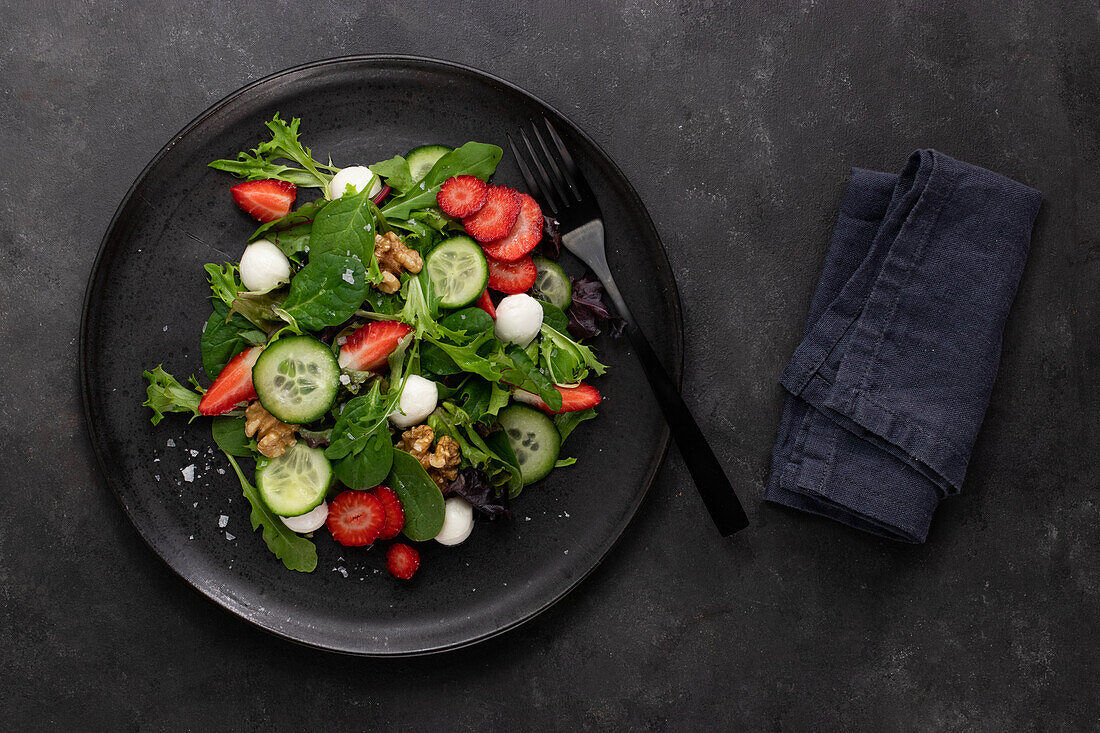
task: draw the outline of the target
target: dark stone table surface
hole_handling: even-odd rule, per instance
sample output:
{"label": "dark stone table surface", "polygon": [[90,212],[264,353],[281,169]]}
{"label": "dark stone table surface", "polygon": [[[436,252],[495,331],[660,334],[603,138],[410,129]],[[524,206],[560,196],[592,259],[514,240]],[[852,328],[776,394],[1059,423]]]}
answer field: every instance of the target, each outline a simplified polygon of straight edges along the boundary
{"label": "dark stone table surface", "polygon": [[[479,2],[203,3],[22,0],[0,7],[0,203],[0,483],[0,728],[14,730],[654,729],[659,730],[1096,730],[1100,591],[1100,383],[1100,16],[1095,2],[668,2]],[[341,657],[283,642],[226,613],[189,588],[146,548],[97,472],[85,430],[78,390],[77,344],[82,293],[99,240],[129,184],[160,147],[201,110],[250,80],[316,58],[371,52],[415,53],[468,63],[512,80],[561,109],[606,148],[640,192],[664,237],[683,300],[687,343],[684,392],[746,500],[754,528],[726,541],[712,532],[678,453],[672,451],[648,500],[617,548],[578,590],[544,615],[501,638],[443,657],[385,661]],[[1031,184],[1044,194],[1029,261],[1005,335],[1002,367],[963,492],[941,505],[926,546],[898,545],[760,502],[783,395],[775,379],[795,346],[850,165],[897,171],[917,147],[932,147]]]}

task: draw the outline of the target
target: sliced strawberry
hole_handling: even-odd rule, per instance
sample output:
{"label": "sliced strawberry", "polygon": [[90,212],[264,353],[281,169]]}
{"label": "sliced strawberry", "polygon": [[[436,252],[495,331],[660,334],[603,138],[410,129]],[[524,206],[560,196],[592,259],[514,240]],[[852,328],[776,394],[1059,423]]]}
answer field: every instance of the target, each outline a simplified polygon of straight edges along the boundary
{"label": "sliced strawberry", "polygon": [[396,578],[407,580],[413,577],[420,564],[419,553],[413,548],[408,545],[400,543],[395,543],[389,547],[386,557],[388,571]]}
{"label": "sliced strawberry", "polygon": [[562,406],[560,410],[554,411],[537,395],[522,389],[517,389],[513,395],[516,400],[533,406],[549,414],[557,414],[582,410],[594,407],[601,402],[601,395],[595,387],[582,382],[575,387],[562,387],[554,384],[555,389],[562,395]]}
{"label": "sliced strawberry", "polygon": [[529,194],[521,193],[521,210],[515,224],[506,236],[500,239],[485,243],[482,247],[487,255],[502,261],[515,261],[532,251],[542,238],[544,225],[543,213],[537,203]]}
{"label": "sliced strawberry", "polygon": [[491,316],[495,321],[496,317],[496,310],[491,298],[488,293],[487,288],[478,299],[475,304],[475,306],[481,309]]}
{"label": "sliced strawberry", "polygon": [[398,321],[372,321],[353,332],[340,348],[338,361],[341,368],[363,371],[377,371],[386,368],[388,356],[396,350],[401,340],[413,330],[408,325]]}
{"label": "sliced strawberry", "polygon": [[530,255],[524,255],[519,260],[512,262],[506,262],[487,257],[489,273],[488,287],[500,292],[512,294],[524,293],[534,285],[537,275],[537,268]]}
{"label": "sliced strawberry", "polygon": [[502,238],[510,232],[519,215],[521,207],[520,194],[513,189],[501,186],[492,185],[488,187],[486,201],[476,214],[463,218],[462,222],[468,233],[476,240],[483,243]]}
{"label": "sliced strawberry", "polygon": [[201,399],[198,409],[201,414],[209,416],[219,415],[229,411],[242,402],[249,402],[256,399],[257,395],[252,382],[252,369],[262,350],[262,347],[251,347],[232,358],[222,370]]}
{"label": "sliced strawberry", "polygon": [[231,188],[233,198],[240,208],[260,222],[270,222],[288,215],[296,197],[296,185],[288,182],[270,179],[241,182]]}
{"label": "sliced strawberry", "polygon": [[471,216],[482,209],[487,199],[489,187],[485,182],[472,175],[462,175],[446,179],[437,195],[437,202],[442,211],[450,216],[461,218]]}
{"label": "sliced strawberry", "polygon": [[386,514],[381,500],[373,494],[366,491],[346,490],[335,497],[330,504],[326,525],[336,541],[345,546],[363,546],[372,544],[378,537],[385,524]]}
{"label": "sliced strawberry", "polygon": [[385,520],[384,525],[379,535],[380,539],[389,540],[394,538],[400,533],[404,526],[405,518],[403,506],[395,491],[381,484],[371,491],[381,502],[385,511]]}

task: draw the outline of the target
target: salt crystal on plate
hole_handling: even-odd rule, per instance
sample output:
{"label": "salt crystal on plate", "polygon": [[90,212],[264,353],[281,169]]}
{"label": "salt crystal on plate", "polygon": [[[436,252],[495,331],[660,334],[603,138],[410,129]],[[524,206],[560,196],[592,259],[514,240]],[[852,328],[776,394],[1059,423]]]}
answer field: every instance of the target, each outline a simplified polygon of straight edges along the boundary
{"label": "salt crystal on plate", "polygon": [[166,442],[166,446],[169,447],[174,447],[177,445],[176,444],[174,440],[170,438],[168,438]]}
{"label": "salt crystal on plate", "polygon": [[227,531],[225,533],[225,537],[227,541],[231,541],[236,539],[235,535],[232,534]]}
{"label": "salt crystal on plate", "polygon": [[196,468],[194,464],[191,464],[181,469],[180,469],[185,482],[193,482],[195,477],[195,470]]}
{"label": "salt crystal on plate", "polygon": [[218,474],[223,475],[225,474],[225,469],[221,468],[218,468],[217,471]]}
{"label": "salt crystal on plate", "polygon": [[195,457],[199,455],[199,451],[198,451],[194,449],[190,449],[189,452],[192,457]]}
{"label": "salt crystal on plate", "polygon": [[224,528],[228,525],[229,517],[223,514],[218,517],[218,524],[219,528]]}
{"label": "salt crystal on plate", "polygon": [[333,569],[340,573],[344,578],[348,578],[348,572],[345,567],[340,566]]}
{"label": "salt crystal on plate", "polygon": [[197,508],[198,504],[197,500],[196,502],[193,502],[193,508]]}

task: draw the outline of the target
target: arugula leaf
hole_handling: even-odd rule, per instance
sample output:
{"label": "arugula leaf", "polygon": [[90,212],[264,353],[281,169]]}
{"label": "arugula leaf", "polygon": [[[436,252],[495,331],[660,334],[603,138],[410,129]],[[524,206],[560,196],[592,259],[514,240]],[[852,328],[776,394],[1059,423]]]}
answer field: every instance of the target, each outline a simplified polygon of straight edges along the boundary
{"label": "arugula leaf", "polygon": [[596,411],[592,407],[584,410],[562,413],[554,416],[554,422],[561,437],[563,444],[566,439],[582,422],[596,418]]}
{"label": "arugula leaf", "polygon": [[[239,153],[236,160],[222,159],[209,163],[210,167],[228,172],[245,180],[274,179],[286,181],[305,187],[319,187],[326,191],[333,174],[341,170],[331,165],[331,160],[328,165],[313,159],[310,150],[302,145],[298,138],[299,118],[292,118],[288,125],[277,113],[264,125],[272,132],[272,139],[261,144],[250,153],[244,152]],[[298,166],[278,164],[278,160],[296,163]]]}
{"label": "arugula leaf", "polygon": [[598,375],[605,373],[606,367],[598,361],[590,348],[581,344],[544,322],[542,325],[539,352],[541,365],[549,374],[552,381],[556,384],[574,384],[583,380],[591,369]]}
{"label": "arugula leaf", "polygon": [[310,249],[310,238],[315,219],[328,203],[327,199],[319,199],[304,204],[295,211],[282,218],[263,224],[255,230],[248,240],[249,244],[262,238],[273,242],[286,256],[291,257]]}
{"label": "arugula leaf", "polygon": [[[147,387],[147,399],[142,405],[152,409],[154,414],[150,421],[156,426],[163,419],[164,413],[173,412],[192,413],[191,420],[199,416],[198,406],[202,396],[182,385],[170,374],[163,370],[162,364],[151,370],[143,371],[142,375],[149,383]],[[197,388],[198,384],[193,376],[189,379]]]}
{"label": "arugula leaf", "polygon": [[386,183],[399,195],[406,193],[414,184],[408,163],[404,157],[400,156],[395,157],[369,166],[369,170],[385,179]]}
{"label": "arugula leaf", "polygon": [[443,182],[452,176],[463,175],[473,175],[485,181],[493,174],[502,156],[502,150],[497,146],[483,143],[469,142],[442,156],[433,166],[424,179],[403,195],[395,198],[382,207],[383,214],[392,219],[407,219],[414,210],[436,206],[436,197]]}
{"label": "arugula leaf", "polygon": [[312,572],[317,566],[316,548],[311,541],[293,532],[275,515],[267,508],[257,491],[247,479],[233,456],[227,452],[225,453],[240,482],[243,494],[251,506],[250,521],[253,531],[262,526],[262,536],[269,549],[289,569],[301,572]]}
{"label": "arugula leaf", "polygon": [[562,400],[562,394],[555,389],[550,379],[538,369],[534,362],[523,349],[513,345],[509,347],[506,353],[513,363],[514,367],[504,372],[503,381],[526,390],[537,393],[552,411],[561,410]]}
{"label": "arugula leaf", "polygon": [[397,493],[405,512],[405,522],[403,533],[412,541],[426,541],[434,538],[442,528],[445,513],[443,496],[438,486],[429,476],[416,458],[402,450],[394,449],[392,468],[385,483]]}
{"label": "arugula leaf", "polygon": [[555,469],[569,466],[574,465],[578,460],[574,457],[565,458],[559,459],[555,462],[554,467]]}
{"label": "arugula leaf", "polygon": [[372,283],[382,282],[382,275],[374,254],[376,223],[371,211],[372,204],[365,189],[360,193],[347,194],[325,206],[317,215],[313,223],[309,243],[309,251],[311,258],[324,253],[333,253],[357,258],[365,269]]}
{"label": "arugula leaf", "polygon": [[238,416],[219,416],[212,419],[211,428],[213,437],[219,448],[229,455],[243,457],[252,457],[254,441],[245,435],[245,418]]}
{"label": "arugula leaf", "polygon": [[309,262],[292,279],[289,292],[282,307],[300,328],[312,331],[318,331],[327,326],[336,326],[349,319],[363,301],[370,288],[363,266],[359,259],[336,254],[332,252],[311,254]]}
{"label": "arugula leaf", "polygon": [[208,279],[214,298],[230,307],[243,289],[239,279],[237,266],[226,262],[224,268],[216,264],[208,263],[203,266],[208,274]]}
{"label": "arugula leaf", "polygon": [[220,300],[214,302],[214,311],[204,326],[200,342],[201,353],[204,369],[209,379],[214,380],[232,357],[251,346],[262,345],[267,342],[267,334],[256,329],[253,324],[239,314],[230,312],[229,308]]}

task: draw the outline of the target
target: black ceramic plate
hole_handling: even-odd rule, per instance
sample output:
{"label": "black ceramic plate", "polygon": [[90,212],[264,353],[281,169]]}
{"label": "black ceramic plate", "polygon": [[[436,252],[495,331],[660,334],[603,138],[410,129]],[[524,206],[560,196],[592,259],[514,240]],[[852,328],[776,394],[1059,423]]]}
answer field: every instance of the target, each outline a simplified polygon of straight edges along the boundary
{"label": "black ceramic plate", "polygon": [[[555,124],[599,195],[608,231],[609,256],[618,281],[663,358],[679,372],[682,348],[678,297],[662,246],[641,201],[613,162],[585,134],[544,103],[508,82],[466,67],[418,58],[366,56],[318,62],[282,72],[248,85],[210,108],[175,137],[143,171],[117,212],[100,249],[88,287],[82,326],[82,378],[88,422],[101,468],[127,515],[153,550],[191,585],[232,612],[280,636],[331,650],[377,656],[417,654],[460,647],[512,628],[555,603],[594,569],[623,532],[652,483],[667,448],[668,432],[626,341],[599,337],[595,344],[611,371],[597,382],[606,397],[598,419],[584,424],[568,442],[564,454],[577,456],[578,463],[525,490],[513,504],[514,522],[478,522],[471,539],[454,549],[425,542],[420,571],[412,582],[399,582],[386,575],[381,551],[337,546],[325,532],[317,533],[318,569],[310,575],[286,570],[248,526],[248,507],[223,456],[215,451],[206,421],[170,416],[156,428],[150,425],[141,371],[159,364],[182,379],[202,372],[198,343],[210,309],[203,263],[238,259],[254,224],[235,207],[227,190],[234,180],[205,164],[255,146],[267,134],[262,124],[276,112],[302,118],[302,138],[321,157],[330,156],[338,165],[369,164],[425,143],[505,142],[505,134],[545,115]],[[496,181],[522,187],[514,162],[506,155],[496,174]],[[194,481],[186,482],[181,469],[195,465]],[[578,262],[565,260],[573,275],[582,272]]]}

